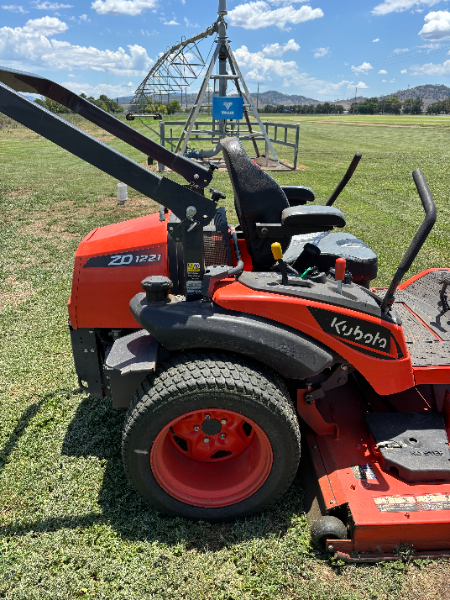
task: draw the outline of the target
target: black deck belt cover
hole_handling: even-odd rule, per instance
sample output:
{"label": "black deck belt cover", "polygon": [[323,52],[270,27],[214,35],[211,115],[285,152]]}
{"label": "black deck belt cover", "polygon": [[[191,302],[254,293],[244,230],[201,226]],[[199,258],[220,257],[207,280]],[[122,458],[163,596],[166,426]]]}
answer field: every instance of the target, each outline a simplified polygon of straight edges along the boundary
{"label": "black deck belt cover", "polygon": [[255,358],[275,370],[284,377],[292,379],[304,379],[319,373],[336,362],[336,357],[331,350],[302,333],[288,327],[263,318],[235,311],[229,311],[212,303],[174,301],[166,303],[148,303],[144,293],[139,293],[130,301],[130,309],[137,322],[170,351],[198,348],[230,351]]}

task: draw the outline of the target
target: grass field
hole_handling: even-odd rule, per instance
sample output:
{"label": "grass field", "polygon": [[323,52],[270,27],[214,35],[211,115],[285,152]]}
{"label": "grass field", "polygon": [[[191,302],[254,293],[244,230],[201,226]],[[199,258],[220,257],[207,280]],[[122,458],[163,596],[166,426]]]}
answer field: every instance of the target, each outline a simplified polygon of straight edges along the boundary
{"label": "grass field", "polygon": [[[4,126],[0,132],[0,597],[17,600],[91,598],[120,599],[325,600],[450,599],[450,570],[448,560],[359,566],[337,564],[310,546],[308,529],[302,506],[302,488],[297,480],[283,500],[259,516],[231,524],[212,525],[165,518],[146,508],[129,488],[123,475],[119,452],[123,414],[111,411],[108,400],[99,401],[78,390],[67,331],[66,301],[70,293],[73,254],[81,238],[93,228],[145,214],[158,208],[154,203],[129,189],[130,200],[124,208],[115,206],[116,181],[27,130]],[[379,284],[387,284],[424,214],[410,174],[413,169],[422,167],[438,206],[438,222],[411,273],[450,264],[449,173],[450,141],[446,118],[419,117],[422,128],[363,127],[301,119],[300,171],[274,174],[278,182],[311,185],[322,205],[342,176],[354,153],[361,150],[363,158],[350,184],[336,204],[347,216],[348,230],[365,240],[380,256]],[[235,222],[230,184],[226,173],[215,173],[214,186],[228,193],[226,203],[231,222]],[[88,125],[89,132],[123,152],[124,144]],[[129,148],[126,154],[142,163],[146,157]],[[279,121],[297,122],[297,117],[281,115]],[[379,122],[380,117],[357,119],[362,123]],[[147,131],[138,121],[132,126]]]}

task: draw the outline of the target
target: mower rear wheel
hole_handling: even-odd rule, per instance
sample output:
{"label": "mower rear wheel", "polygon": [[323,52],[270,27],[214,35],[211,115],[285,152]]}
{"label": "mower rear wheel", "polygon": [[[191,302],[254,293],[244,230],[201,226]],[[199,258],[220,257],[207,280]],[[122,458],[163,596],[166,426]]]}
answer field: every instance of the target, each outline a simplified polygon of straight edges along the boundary
{"label": "mower rear wheel", "polygon": [[290,485],[297,471],[300,455],[300,431],[294,408],[285,385],[276,374],[255,362],[232,355],[200,352],[187,352],[172,357],[159,368],[154,376],[144,380],[127,414],[122,447],[125,471],[131,484],[150,505],[167,514],[193,519],[214,521],[235,519],[257,512],[275,501]]}

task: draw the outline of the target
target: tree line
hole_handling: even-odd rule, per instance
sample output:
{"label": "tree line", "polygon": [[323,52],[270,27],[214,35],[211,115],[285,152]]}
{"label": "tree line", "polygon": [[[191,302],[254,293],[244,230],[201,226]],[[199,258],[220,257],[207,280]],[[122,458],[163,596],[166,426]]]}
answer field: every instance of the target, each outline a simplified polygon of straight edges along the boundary
{"label": "tree line", "polygon": [[[116,101],[104,95],[100,95],[98,100],[91,96],[87,97],[85,93],[81,93],[80,96],[107,112],[114,113],[120,113],[124,111],[123,107]],[[68,108],[48,98],[35,99],[35,103],[54,113],[71,113],[72,111]]]}
{"label": "tree line", "polygon": [[[356,114],[364,114],[369,115],[382,113],[385,114],[421,114],[423,109],[424,104],[421,98],[411,99],[407,99],[402,103],[396,95],[392,97],[379,99],[375,97],[367,99],[362,102],[355,102],[350,105],[349,113]],[[345,108],[341,105],[328,102],[311,105],[280,105],[276,106],[268,104],[261,108],[260,113],[266,113],[321,114],[342,114]],[[450,99],[429,106],[436,107],[435,112],[445,112],[450,113]],[[445,104],[445,108],[440,106]]]}
{"label": "tree line", "polygon": [[258,112],[265,113],[281,113],[304,114],[341,114],[345,111],[343,105],[338,105],[328,102],[322,104],[320,103],[316,105],[283,105],[281,104],[276,106],[268,104],[261,108]]}
{"label": "tree line", "polygon": [[447,99],[430,104],[427,109],[427,113],[430,114],[449,114],[450,112],[450,98],[447,98]]}
{"label": "tree line", "polygon": [[158,103],[152,102],[151,98],[148,105],[144,109],[146,113],[158,113],[162,115],[164,114],[171,115],[181,111],[180,103],[176,100],[172,100],[171,102],[167,103]]}

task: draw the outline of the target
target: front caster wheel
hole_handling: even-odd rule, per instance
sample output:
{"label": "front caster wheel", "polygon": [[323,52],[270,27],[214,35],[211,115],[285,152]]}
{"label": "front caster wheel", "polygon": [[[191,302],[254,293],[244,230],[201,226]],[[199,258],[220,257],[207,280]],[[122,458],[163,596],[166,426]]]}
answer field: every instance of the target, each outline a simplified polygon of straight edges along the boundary
{"label": "front caster wheel", "polygon": [[295,411],[283,382],[273,373],[253,362],[229,355],[190,352],[171,357],[153,377],[146,379],[136,395],[127,416],[123,438],[123,458],[125,470],[133,487],[150,505],[167,514],[188,518],[215,521],[232,519],[255,513],[273,502],[289,487],[297,471],[300,454],[300,433]]}
{"label": "front caster wheel", "polygon": [[311,538],[314,545],[315,545],[324,551],[326,550],[325,545],[327,539],[343,539],[347,538],[347,530],[343,522],[338,518],[331,516],[322,516],[314,522],[311,528]]}

